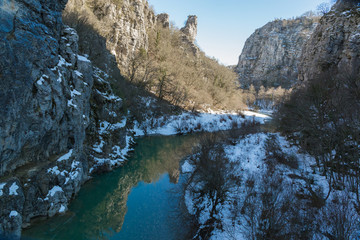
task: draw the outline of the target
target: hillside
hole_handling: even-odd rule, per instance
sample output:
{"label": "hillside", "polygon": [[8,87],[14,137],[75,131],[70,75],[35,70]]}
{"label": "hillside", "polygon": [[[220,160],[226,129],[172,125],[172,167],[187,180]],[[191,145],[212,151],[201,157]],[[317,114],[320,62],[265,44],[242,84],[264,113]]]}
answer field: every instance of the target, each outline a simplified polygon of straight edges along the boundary
{"label": "hillside", "polygon": [[[195,44],[197,29],[197,21],[196,16],[189,16],[185,26],[181,29],[177,29],[169,23],[169,16],[165,14],[156,15],[153,10],[149,8],[147,1],[135,0],[125,0],[121,1],[109,0],[100,1],[84,0],[70,0],[67,4],[63,14],[65,22],[76,29],[79,34],[79,49],[91,59],[98,67],[114,76],[113,87],[118,89],[128,100],[132,101],[131,90],[133,85],[173,104],[186,109],[207,109],[208,107],[220,109],[241,109],[246,108],[241,92],[237,90],[237,82],[236,75],[230,70],[216,61],[207,57]],[[125,81],[121,80],[120,74],[125,77]],[[140,94],[137,91],[134,95]]]}

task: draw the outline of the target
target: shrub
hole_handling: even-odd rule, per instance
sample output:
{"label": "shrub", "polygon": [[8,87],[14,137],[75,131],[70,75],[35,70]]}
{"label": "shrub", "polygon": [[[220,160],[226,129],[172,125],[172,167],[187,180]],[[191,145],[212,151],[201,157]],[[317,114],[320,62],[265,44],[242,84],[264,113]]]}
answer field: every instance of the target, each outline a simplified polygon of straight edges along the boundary
{"label": "shrub", "polygon": [[236,167],[225,156],[223,146],[217,142],[217,138],[213,134],[209,134],[202,139],[199,145],[195,150],[195,153],[189,160],[194,169],[190,176],[187,177],[186,186],[184,189],[189,192],[193,199],[195,213],[195,217],[198,221],[197,226],[200,226],[200,216],[207,212],[209,217],[207,220],[197,231],[195,239],[208,239],[211,232],[214,228],[223,229],[220,221],[217,217],[221,206],[227,201],[229,201],[229,193],[235,188],[240,185],[240,178],[231,173]]}
{"label": "shrub", "polygon": [[358,222],[359,216],[355,210],[352,203],[351,199],[346,192],[335,194],[334,198],[324,207],[321,210],[318,216],[320,229],[319,230],[319,234],[329,239],[345,239],[343,240],[353,239],[355,233],[358,229]]}
{"label": "shrub", "polygon": [[[275,134],[270,134],[266,140],[265,145],[266,157],[268,165],[270,164],[274,164],[273,160],[275,160],[279,163],[286,165],[294,169],[298,169],[298,164],[297,157],[294,155],[289,155],[285,154],[282,150],[279,142]],[[272,168],[275,166],[271,166]]]}

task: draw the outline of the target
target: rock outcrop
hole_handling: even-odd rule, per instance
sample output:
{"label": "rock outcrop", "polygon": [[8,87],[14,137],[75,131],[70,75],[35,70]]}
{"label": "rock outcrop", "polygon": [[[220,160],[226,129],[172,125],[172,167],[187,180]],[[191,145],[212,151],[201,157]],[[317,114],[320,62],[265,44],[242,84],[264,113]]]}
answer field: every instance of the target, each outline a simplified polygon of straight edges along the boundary
{"label": "rock outcrop", "polygon": [[197,34],[197,16],[193,15],[189,15],[185,26],[184,27],[180,29],[188,39],[189,41],[194,42],[196,38]]}
{"label": "rock outcrop", "polygon": [[63,13],[65,23],[73,27],[78,31],[80,38],[79,43],[81,52],[88,54],[93,63],[101,69],[114,75],[114,69],[120,69],[121,73],[126,75],[128,66],[136,52],[140,49],[148,50],[148,28],[152,28],[156,23],[156,17],[153,11],[149,7],[147,1],[139,0],[122,0],[118,1],[110,0],[103,0],[99,1],[93,0],[69,0]]}
{"label": "rock outcrop", "polygon": [[199,54],[200,50],[196,44],[195,43],[196,38],[197,34],[197,16],[193,15],[189,15],[185,25],[184,27],[180,29],[183,35],[182,40],[190,49],[192,53],[196,56]]}
{"label": "rock outcrop", "polygon": [[309,40],[305,45],[302,52],[301,60],[299,66],[299,80],[306,81],[313,79],[323,72],[329,70],[344,74],[348,74],[359,75],[360,71],[360,12],[359,1],[355,1],[343,0],[344,1],[339,1],[333,6],[332,10],[321,18],[320,23]]}
{"label": "rock outcrop", "polygon": [[301,51],[305,43],[310,37],[317,24],[316,18],[301,17],[293,20],[276,20],[268,23],[264,26],[256,30],[246,41],[238,62],[236,69],[240,77],[240,82],[245,88],[252,84],[258,87],[262,85],[267,86],[280,86],[288,88],[297,82],[298,70],[297,66],[301,55]]}
{"label": "rock outcrop", "polygon": [[165,28],[169,28],[170,24],[169,17],[169,15],[165,13],[160,13],[162,14],[158,14],[156,17],[156,19],[158,24],[163,24],[161,25]]}

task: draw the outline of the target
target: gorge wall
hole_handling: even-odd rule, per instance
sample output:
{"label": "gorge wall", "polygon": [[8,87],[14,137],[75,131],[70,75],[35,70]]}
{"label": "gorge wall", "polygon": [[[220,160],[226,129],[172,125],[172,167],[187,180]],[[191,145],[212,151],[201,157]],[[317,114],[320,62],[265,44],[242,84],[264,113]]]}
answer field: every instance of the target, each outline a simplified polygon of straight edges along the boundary
{"label": "gorge wall", "polygon": [[298,71],[298,65],[304,43],[309,39],[317,24],[316,18],[301,17],[291,20],[276,20],[268,23],[264,26],[256,30],[246,41],[238,62],[236,69],[240,77],[240,82],[245,88],[252,84],[257,87],[261,85],[268,86],[281,86],[287,88],[291,87],[297,81]]}
{"label": "gorge wall", "polygon": [[320,20],[320,22],[311,37],[304,46],[300,60],[299,69],[299,80],[307,82],[306,81],[316,78],[324,71],[330,70],[340,74],[359,76],[360,70],[360,9],[359,5],[360,1],[343,0],[336,3],[330,12],[324,15]]}
{"label": "gorge wall", "polygon": [[[88,104],[93,84],[92,71],[92,66],[89,60],[77,54],[77,35],[73,30],[63,26],[61,18],[61,12],[65,5],[66,1],[49,1],[45,3],[38,1],[3,1],[0,10],[1,25],[0,29],[1,47],[0,67],[1,65],[0,98],[1,109],[0,114],[0,161],[1,165],[0,204],[0,234],[12,234],[19,236],[23,225],[27,224],[31,217],[52,215],[59,210],[65,210],[67,200],[78,190],[79,186],[86,178],[86,171],[84,151],[85,130],[89,124],[90,105]],[[53,159],[60,155],[70,151],[71,148],[74,154],[73,160],[77,163],[75,168],[71,169],[71,163],[62,163],[68,167],[68,175],[72,169],[79,173],[67,181],[66,197],[64,191],[50,192],[57,189],[58,183],[38,174]]]}
{"label": "gorge wall", "polygon": [[[131,135],[126,129],[126,121],[123,112],[121,99],[113,95],[108,75],[93,65],[86,55],[80,55],[77,31],[62,24],[62,12],[67,1],[9,1],[0,2],[0,51],[1,55],[0,62],[0,193],[0,237],[19,238],[22,228],[29,225],[31,219],[38,217],[48,217],[67,211],[67,205],[79,190],[81,185],[89,178],[90,174],[99,170],[106,170],[122,164],[126,151],[130,149]],[[109,127],[112,123],[116,126]]]}

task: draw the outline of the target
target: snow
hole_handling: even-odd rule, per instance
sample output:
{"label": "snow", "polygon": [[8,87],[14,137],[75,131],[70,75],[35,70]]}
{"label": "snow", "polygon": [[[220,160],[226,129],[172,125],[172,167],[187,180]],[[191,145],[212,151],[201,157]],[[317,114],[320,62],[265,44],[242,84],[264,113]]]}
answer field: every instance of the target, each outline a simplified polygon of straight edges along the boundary
{"label": "snow", "polygon": [[38,85],[43,85],[45,81],[44,77],[45,78],[50,78],[48,76],[44,74],[44,75],[41,76],[41,77],[37,82]]}
{"label": "snow", "polygon": [[109,132],[110,131],[115,131],[113,130],[124,128],[126,126],[127,120],[126,118],[123,118],[121,121],[114,124],[112,124],[106,121],[101,122],[100,125],[99,131],[100,135],[102,135]]}
{"label": "snow", "polygon": [[18,195],[17,191],[19,188],[19,187],[16,183],[15,181],[10,187],[9,190],[9,195]]}
{"label": "snow", "polygon": [[108,79],[109,77],[109,75],[107,73],[96,67],[94,67],[94,72],[98,78],[96,79],[100,81],[101,82],[105,80],[102,78]]}
{"label": "snow", "polygon": [[65,170],[61,171],[60,171],[58,166],[54,166],[54,167],[48,169],[47,172],[51,174],[56,175],[66,176],[68,173],[69,172]]}
{"label": "snow", "polygon": [[[266,157],[265,143],[269,136],[274,135],[280,146],[284,154],[295,155],[300,165],[298,169],[292,169],[285,165],[279,163],[276,167],[276,171],[284,177],[286,181],[297,186],[305,184],[302,180],[292,180],[288,175],[292,173],[299,176],[306,175],[314,179],[315,186],[322,186],[326,193],[328,188],[326,178],[318,174],[314,174],[310,166],[315,163],[315,159],[308,155],[299,153],[299,148],[290,144],[287,140],[278,133],[274,134],[266,133],[258,133],[248,135],[244,138],[238,139],[235,145],[224,145],[224,150],[226,155],[230,162],[238,163],[232,167],[233,175],[240,176],[243,182],[253,176],[258,180],[266,173],[267,169],[265,161]],[[229,239],[229,231],[231,232],[233,239],[246,239],[243,233],[241,214],[238,222],[233,225],[232,216],[232,204],[230,200],[220,207],[220,211],[218,217],[224,226],[225,232],[218,229],[213,230],[211,239]],[[238,189],[234,189],[230,191],[229,199],[238,199],[242,202],[246,196],[244,183]],[[195,213],[194,204],[194,196],[190,195],[189,191],[185,191],[185,204],[190,214]],[[203,206],[207,206],[200,216],[199,220],[200,224],[204,222],[209,218],[207,209],[211,208],[208,201],[205,198]],[[193,171],[193,167],[188,160],[185,160],[181,167],[182,173],[188,173]],[[196,188],[198,186],[191,186]]]}
{"label": "snow", "polygon": [[246,116],[255,117],[259,119],[260,121],[260,119],[269,120],[270,118],[269,116],[261,113],[258,113],[250,111],[243,111],[242,113]]}
{"label": "snow", "polygon": [[6,184],[7,183],[0,183],[0,196],[4,195],[3,194],[3,189]]}
{"label": "snow", "polygon": [[65,161],[63,160],[68,160],[71,156],[73,152],[73,149],[70,149],[69,152],[60,157],[57,161],[58,162]]}
{"label": "snow", "polygon": [[102,153],[103,150],[102,149],[105,143],[102,139],[100,139],[100,143],[98,144],[94,144],[93,146],[93,150],[98,153]]}
{"label": "snow", "polygon": [[77,76],[82,78],[83,76],[83,74],[77,70],[74,71],[74,72]]}
{"label": "snow", "polygon": [[[96,162],[96,166],[102,165],[106,163],[107,163],[112,167],[119,165],[126,161],[128,153],[133,150],[131,147],[131,146],[134,142],[133,137],[127,135],[126,138],[126,143],[125,147],[121,149],[121,147],[115,145],[112,149],[112,153],[108,154],[110,158],[104,158],[94,157],[94,159]],[[90,170],[90,174],[92,171],[93,170]]]}
{"label": "snow", "polygon": [[58,166],[54,166],[53,168],[50,168],[46,171],[49,173],[56,175],[60,175],[60,170],[59,172]]}
{"label": "snow", "polygon": [[266,121],[270,119],[270,117],[266,115],[249,111],[243,111],[241,115],[234,112],[217,112],[209,109],[207,112],[198,113],[184,112],[182,114],[173,116],[165,117],[164,116],[157,119],[148,120],[141,124],[135,121],[133,130],[136,136],[151,135],[167,135],[184,134],[192,132],[200,132],[204,131],[209,132],[228,130],[232,128],[234,124],[239,125],[246,120],[258,122],[262,124]]}
{"label": "snow", "polygon": [[109,116],[116,117],[117,117],[117,116],[116,112],[112,111],[109,111]]}
{"label": "snow", "polygon": [[73,103],[73,99],[68,100],[68,104],[67,102],[68,107],[74,107],[76,110],[77,106],[77,105]]}
{"label": "snow", "polygon": [[63,205],[62,204],[58,212],[60,213],[64,213],[66,210],[65,206]]}
{"label": "snow", "polygon": [[71,96],[72,98],[76,96],[81,96],[81,93],[75,89],[70,92],[71,94]]}
{"label": "snow", "polygon": [[50,190],[49,191],[47,195],[47,197],[49,196],[53,197],[57,192],[63,192],[63,189],[59,186],[55,186]]}
{"label": "snow", "polygon": [[13,210],[12,210],[9,215],[9,218],[18,216],[19,214],[17,211]]}
{"label": "snow", "polygon": [[61,67],[65,65],[66,66],[72,66],[72,64],[67,62],[63,57],[59,55],[59,61],[58,66]]}
{"label": "snow", "polygon": [[181,167],[182,174],[183,173],[189,173],[193,172],[194,168],[188,161],[189,160],[185,160]]}
{"label": "snow", "polygon": [[[112,94],[113,95],[108,95],[108,93],[104,93],[99,91],[100,90],[96,90],[98,94],[102,95],[104,98],[110,101],[113,101],[118,102],[123,100],[117,96],[116,96]],[[104,81],[103,79],[102,81]]]}
{"label": "snow", "polygon": [[75,169],[79,166],[80,162],[79,161],[76,161],[72,162],[71,168],[74,169]]}
{"label": "snow", "polygon": [[58,77],[57,82],[61,83],[62,81],[62,75],[60,71],[58,71]]}
{"label": "snow", "polygon": [[85,56],[77,55],[79,61],[88,62],[92,62]]}
{"label": "snow", "polygon": [[70,172],[70,179],[74,180],[77,179],[78,175],[79,177],[79,171],[74,171]]}

